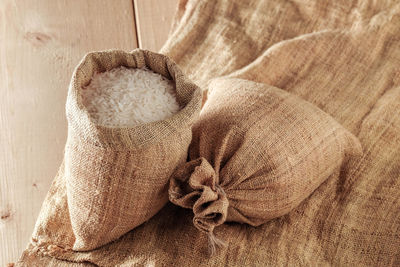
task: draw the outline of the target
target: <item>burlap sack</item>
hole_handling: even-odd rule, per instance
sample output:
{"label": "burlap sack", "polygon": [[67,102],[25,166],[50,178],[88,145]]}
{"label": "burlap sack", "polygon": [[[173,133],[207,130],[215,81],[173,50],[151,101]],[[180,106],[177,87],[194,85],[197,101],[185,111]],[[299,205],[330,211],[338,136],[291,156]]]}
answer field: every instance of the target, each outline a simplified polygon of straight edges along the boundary
{"label": "burlap sack", "polygon": [[171,178],[169,190],[169,198],[173,203],[182,207],[192,209],[194,214],[193,222],[196,228],[208,234],[212,251],[216,250],[214,244],[221,245],[212,233],[215,227],[229,221],[249,224],[253,226],[258,226],[272,219],[283,215],[294,209],[302,201],[306,198],[324,181],[352,157],[362,154],[361,146],[357,138],[345,129],[331,117],[320,109],[296,96],[271,86],[235,78],[220,78],[210,84],[209,95],[200,117],[193,127],[193,139],[189,149],[190,161],[177,168]]}
{"label": "burlap sack", "polygon": [[[201,102],[201,92],[198,87],[185,78],[177,66],[165,56],[144,50],[135,50],[130,53],[119,51],[112,51],[89,53],[78,66],[73,75],[68,94],[66,108],[68,123],[68,137],[65,149],[65,175],[68,205],[73,234],[75,239],[71,245],[74,250],[90,250],[114,240],[147,220],[160,210],[168,200],[167,189],[168,178],[177,166],[186,160],[188,147],[191,139],[191,127],[200,110]],[[106,71],[119,66],[141,68],[145,66],[175,82],[177,100],[182,110],[170,118],[129,128],[108,128],[94,124],[82,102],[81,89],[89,83],[94,73]]]}

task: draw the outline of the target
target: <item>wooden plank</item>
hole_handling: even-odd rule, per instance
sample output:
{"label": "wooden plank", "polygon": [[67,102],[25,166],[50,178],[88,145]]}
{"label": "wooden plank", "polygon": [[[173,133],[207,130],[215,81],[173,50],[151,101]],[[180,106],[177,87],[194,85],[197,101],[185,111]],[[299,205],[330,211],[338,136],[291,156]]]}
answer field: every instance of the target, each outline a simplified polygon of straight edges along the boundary
{"label": "wooden plank", "polygon": [[134,6],[139,47],[147,50],[158,51],[162,46],[168,37],[173,17],[179,0],[165,0],[161,1],[157,0],[134,0]]}
{"label": "wooden plank", "polygon": [[0,129],[0,266],[5,266],[7,262],[15,262],[27,244],[43,200],[62,160],[64,146],[66,139],[65,103],[68,85],[73,69],[87,51],[115,48],[130,50],[137,47],[132,0],[107,1],[47,0],[38,1],[20,0],[16,1],[2,0],[0,4]]}

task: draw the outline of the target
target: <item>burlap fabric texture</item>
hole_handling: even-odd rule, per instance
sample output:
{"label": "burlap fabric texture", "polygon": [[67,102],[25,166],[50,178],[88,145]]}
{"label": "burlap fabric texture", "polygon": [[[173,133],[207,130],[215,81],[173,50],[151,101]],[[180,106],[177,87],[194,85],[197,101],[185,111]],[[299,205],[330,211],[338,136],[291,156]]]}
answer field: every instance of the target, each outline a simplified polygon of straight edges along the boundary
{"label": "burlap fabric texture", "polygon": [[[191,126],[199,114],[201,103],[201,90],[183,75],[175,63],[162,55],[143,50],[135,50],[130,53],[119,51],[111,51],[88,53],[74,72],[68,94],[66,108],[68,123],[68,137],[65,149],[64,164],[60,170],[65,180],[69,215],[72,227],[64,229],[63,236],[54,236],[53,244],[78,250],[91,250],[116,239],[149,219],[168,202],[167,187],[170,175],[178,165],[186,160],[188,147],[191,140]],[[181,107],[179,112],[167,119],[128,128],[111,128],[95,125],[82,102],[81,89],[89,83],[94,73],[106,71],[119,66],[138,68],[146,67],[174,81],[177,100]],[[36,228],[37,235],[44,229],[39,223]],[[63,227],[56,224],[50,227]],[[50,228],[45,232],[52,232]]]}
{"label": "burlap fabric texture", "polygon": [[297,96],[321,109],[359,139],[364,153],[358,160],[351,160],[338,169],[296,208],[287,214],[256,227],[245,224],[227,222],[213,229],[216,235],[228,244],[212,257],[208,257],[207,236],[193,226],[193,211],[169,203],[152,218],[115,241],[94,250],[83,252],[66,251],[53,246],[46,246],[45,240],[59,239],[63,232],[56,229],[55,224],[64,229],[70,225],[66,200],[64,176],[60,175],[55,178],[37,222],[41,231],[35,231],[33,238],[18,264],[28,266],[153,266],[367,266],[400,266],[400,25],[400,6],[398,0],[378,1],[339,0],[335,1],[303,0],[286,1],[280,0],[179,0],[179,8],[171,34],[161,52],[172,58],[195,83],[206,89],[209,81],[216,77],[227,75],[270,85]]}
{"label": "burlap fabric texture", "polygon": [[235,78],[222,78],[210,82],[208,99],[202,110],[200,118],[193,127],[193,139],[189,149],[190,161],[180,166],[172,176],[169,191],[169,198],[171,202],[182,207],[192,209],[194,214],[193,222],[196,228],[208,234],[212,253],[216,252],[214,246],[222,243],[213,235],[213,229],[226,221],[244,223],[254,226],[258,226],[274,218],[284,215],[295,208],[323,182],[344,164],[363,153],[357,138],[322,110],[296,96],[271,86]]}

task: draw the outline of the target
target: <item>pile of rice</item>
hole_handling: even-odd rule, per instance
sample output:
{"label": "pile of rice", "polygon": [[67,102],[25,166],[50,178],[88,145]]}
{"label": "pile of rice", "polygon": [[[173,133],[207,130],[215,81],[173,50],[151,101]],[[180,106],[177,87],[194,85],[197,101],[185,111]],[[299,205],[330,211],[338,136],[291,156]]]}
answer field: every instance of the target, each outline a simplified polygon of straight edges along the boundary
{"label": "pile of rice", "polygon": [[118,67],[106,72],[98,73],[93,76],[89,85],[82,89],[83,102],[95,123],[102,126],[111,127],[131,127],[140,124],[166,119],[179,111],[179,105],[176,99],[174,83],[161,75],[145,68],[139,69],[134,69],[123,67]]}

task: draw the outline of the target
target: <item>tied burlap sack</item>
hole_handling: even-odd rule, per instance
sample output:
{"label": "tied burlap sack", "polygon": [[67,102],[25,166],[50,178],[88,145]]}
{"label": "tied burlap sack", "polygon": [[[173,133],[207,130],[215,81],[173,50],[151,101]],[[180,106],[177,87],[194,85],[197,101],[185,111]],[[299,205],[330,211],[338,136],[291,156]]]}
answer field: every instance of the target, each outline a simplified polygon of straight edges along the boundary
{"label": "tied burlap sack", "polygon": [[171,178],[169,196],[171,202],[182,207],[192,209],[194,214],[193,222],[196,228],[208,234],[212,252],[216,251],[214,246],[223,244],[213,235],[213,229],[227,221],[243,223],[258,226],[272,219],[283,215],[294,209],[331,175],[351,158],[362,153],[361,146],[357,138],[338,123],[330,116],[315,106],[298,97],[272,86],[234,78],[222,78],[211,82],[208,99],[202,111],[200,118],[193,127],[193,139],[189,149],[190,161],[177,168]]}
{"label": "tied burlap sack", "polygon": [[[65,166],[64,173],[65,177],[69,212],[74,238],[72,249],[77,250],[90,250],[114,240],[147,220],[160,210],[168,200],[168,180],[175,168],[186,160],[188,147],[191,140],[191,126],[199,114],[201,103],[201,90],[184,76],[175,63],[163,55],[143,50],[135,50],[130,53],[119,51],[112,51],[89,53],[74,71],[67,98],[66,110],[68,121],[68,137],[65,149]],[[81,89],[89,83],[92,76],[98,72],[103,72],[119,66],[138,68],[146,67],[162,75],[175,82],[176,96],[181,109],[178,113],[164,120],[143,124],[129,128],[109,128],[96,125],[91,119],[85,107],[82,103]]]}

